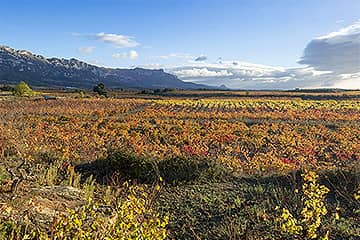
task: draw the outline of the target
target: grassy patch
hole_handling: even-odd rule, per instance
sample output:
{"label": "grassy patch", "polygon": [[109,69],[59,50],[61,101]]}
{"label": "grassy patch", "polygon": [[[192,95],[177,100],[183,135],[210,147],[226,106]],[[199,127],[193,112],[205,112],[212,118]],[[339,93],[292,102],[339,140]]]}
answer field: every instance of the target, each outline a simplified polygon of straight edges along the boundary
{"label": "grassy patch", "polygon": [[[294,190],[301,189],[302,181],[300,174],[296,174],[295,182],[292,175],[266,178],[256,180],[245,178],[235,179],[231,181],[219,183],[187,184],[166,187],[160,196],[156,206],[158,211],[171,213],[169,225],[173,239],[289,239],[294,237],[282,233],[276,219],[281,213],[277,208],[287,208],[297,216],[301,214],[298,210],[302,208],[302,193]],[[328,194],[325,201],[328,212],[322,223],[322,233],[330,231],[330,239],[358,239],[360,228],[360,216],[355,209],[359,209],[359,202],[353,198],[353,190],[358,187],[360,182],[358,181],[338,182],[332,188],[332,194]],[[354,180],[359,175],[353,172],[329,172],[322,175],[321,182],[328,187],[333,184],[328,181],[329,176],[334,177],[347,176],[349,180]],[[334,223],[332,215],[338,211],[340,219]],[[341,187],[347,191],[338,191]]]}

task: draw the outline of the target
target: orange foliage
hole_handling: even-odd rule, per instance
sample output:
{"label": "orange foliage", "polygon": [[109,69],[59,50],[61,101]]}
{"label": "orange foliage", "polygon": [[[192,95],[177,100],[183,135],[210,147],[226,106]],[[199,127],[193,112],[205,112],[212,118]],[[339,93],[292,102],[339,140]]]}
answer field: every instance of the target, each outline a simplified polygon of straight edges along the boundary
{"label": "orange foliage", "polygon": [[313,101],[274,99],[233,99],[179,100],[111,99],[63,99],[51,102],[15,100],[11,101],[0,101],[0,159],[11,154],[31,160],[37,159],[40,153],[51,152],[67,161],[87,161],[106,156],[107,149],[116,148],[127,148],[140,155],[159,158],[175,156],[200,157],[218,160],[233,170],[251,171],[288,170],[307,165],[330,168],[341,166],[348,166],[360,160],[360,102],[356,100],[336,101]]}

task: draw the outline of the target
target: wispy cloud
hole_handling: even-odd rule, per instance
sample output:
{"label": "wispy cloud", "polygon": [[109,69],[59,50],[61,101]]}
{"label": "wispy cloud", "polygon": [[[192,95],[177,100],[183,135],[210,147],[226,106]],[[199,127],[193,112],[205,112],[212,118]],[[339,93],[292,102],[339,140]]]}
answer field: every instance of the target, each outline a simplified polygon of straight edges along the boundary
{"label": "wispy cloud", "polygon": [[224,77],[231,76],[234,74],[225,69],[221,70],[209,70],[206,68],[192,68],[190,69],[185,69],[179,70],[174,72],[177,76],[186,78],[187,77],[192,77],[190,78],[199,77]]}
{"label": "wispy cloud", "polygon": [[131,48],[141,45],[133,39],[135,37],[123,35],[111,33],[107,33],[101,32],[102,33],[93,34],[89,34],[73,33],[71,34],[75,37],[84,37],[92,39],[94,39],[110,44],[114,47],[119,48]]}
{"label": "wispy cloud", "polygon": [[87,46],[89,47],[82,47],[78,48],[78,51],[82,54],[91,54],[95,49],[95,47],[91,46]]}
{"label": "wispy cloud", "polygon": [[345,22],[344,21],[344,19],[338,19],[340,20],[336,20],[335,23],[338,24]]}
{"label": "wispy cloud", "polygon": [[194,56],[188,53],[171,53],[169,54],[156,56],[152,56],[151,58],[156,59],[166,60],[171,59],[182,59],[189,60],[194,58]]}
{"label": "wispy cloud", "polygon": [[95,35],[98,40],[108,43],[112,44],[114,47],[121,48],[130,48],[135,47],[139,45],[139,43],[132,39],[134,38],[130,36],[115,34],[99,33]]}
{"label": "wispy cloud", "polygon": [[112,55],[113,58],[118,59],[128,59],[133,60],[137,59],[139,55],[138,54],[135,50],[131,50],[131,51],[124,53],[116,53]]}

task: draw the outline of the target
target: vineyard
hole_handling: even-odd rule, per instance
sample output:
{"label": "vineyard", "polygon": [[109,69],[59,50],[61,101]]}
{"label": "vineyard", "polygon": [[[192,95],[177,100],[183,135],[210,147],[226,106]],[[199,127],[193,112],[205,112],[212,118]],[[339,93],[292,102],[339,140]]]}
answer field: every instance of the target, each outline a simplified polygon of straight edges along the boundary
{"label": "vineyard", "polygon": [[[0,100],[0,231],[0,237],[18,239],[82,239],[103,238],[109,228],[113,234],[110,239],[291,239],[327,239],[358,239],[360,235],[360,193],[359,172],[360,150],[360,99],[355,97],[339,100],[305,100],[296,97],[288,98],[278,94],[274,97],[235,98],[229,97],[219,98],[143,97],[136,96],[123,98],[83,98],[65,97],[49,101],[30,98],[12,98]],[[310,231],[288,223],[305,213],[301,210],[309,200],[323,202],[328,209],[320,214],[310,213],[314,219],[318,216],[320,222],[315,229],[316,235],[307,235]],[[77,215],[91,214],[94,231],[86,230],[85,217],[72,225],[69,219]],[[319,200],[314,200],[305,188],[306,180],[323,191]],[[114,226],[109,223],[113,212],[117,212]],[[140,233],[149,232],[147,236],[134,235],[134,229]],[[102,226],[93,219],[107,219]],[[75,236],[73,231],[84,230],[83,235]],[[316,172],[320,183],[315,183],[316,177],[312,176]],[[54,191],[60,187],[67,190],[63,192]],[[305,218],[297,223],[306,225]],[[107,209],[89,211],[96,208]]]}

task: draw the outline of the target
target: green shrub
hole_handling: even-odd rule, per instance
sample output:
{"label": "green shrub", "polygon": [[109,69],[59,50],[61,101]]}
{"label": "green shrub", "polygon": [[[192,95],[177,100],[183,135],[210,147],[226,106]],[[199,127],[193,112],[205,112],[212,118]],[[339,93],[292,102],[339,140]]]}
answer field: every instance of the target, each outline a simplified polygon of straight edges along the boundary
{"label": "green shrub", "polygon": [[120,176],[124,180],[136,180],[142,183],[151,183],[157,180],[161,177],[168,183],[190,182],[191,181],[204,180],[211,181],[221,179],[230,175],[227,169],[214,161],[198,158],[174,157],[162,160],[140,156],[137,155],[128,151],[120,150],[110,150],[107,158],[98,160],[84,166],[77,166],[75,170],[82,172],[83,176],[86,176],[92,173],[101,183],[105,179],[114,175]]}
{"label": "green shrub", "polygon": [[156,161],[147,158],[141,157],[129,152],[125,151],[114,151],[116,152],[111,152],[106,160],[112,167],[112,169],[118,173],[127,180],[131,179],[135,179],[141,182],[152,182],[158,179],[158,175],[157,165]]}
{"label": "green shrub", "polygon": [[34,93],[32,89],[30,88],[28,84],[23,81],[21,82],[15,86],[14,91],[13,89],[13,94],[16,96],[30,96],[34,95]]}
{"label": "green shrub", "polygon": [[105,88],[105,85],[103,83],[99,83],[98,85],[93,88],[93,91],[100,95],[107,97],[107,95],[108,97],[107,92]]}

